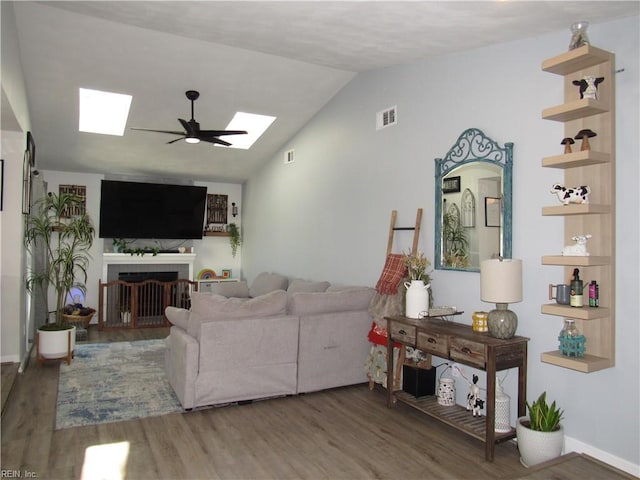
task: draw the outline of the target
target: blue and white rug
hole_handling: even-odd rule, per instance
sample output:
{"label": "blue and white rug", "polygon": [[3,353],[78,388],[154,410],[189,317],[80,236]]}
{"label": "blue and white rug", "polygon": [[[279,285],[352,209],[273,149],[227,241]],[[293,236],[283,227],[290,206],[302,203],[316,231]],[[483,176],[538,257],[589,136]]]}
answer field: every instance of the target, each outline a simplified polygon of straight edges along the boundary
{"label": "blue and white rug", "polygon": [[62,363],[60,369],[56,414],[56,429],[61,429],[80,426],[121,421],[161,415],[183,411],[182,407],[165,376],[164,367],[164,340],[144,340],[142,341],[76,345],[75,357],[69,365]]}

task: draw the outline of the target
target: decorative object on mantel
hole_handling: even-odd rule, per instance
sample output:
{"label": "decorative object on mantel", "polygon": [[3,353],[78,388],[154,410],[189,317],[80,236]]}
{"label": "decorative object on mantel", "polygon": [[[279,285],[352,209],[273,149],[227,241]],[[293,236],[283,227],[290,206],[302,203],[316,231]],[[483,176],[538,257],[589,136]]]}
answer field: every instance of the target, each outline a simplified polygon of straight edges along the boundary
{"label": "decorative object on mantel", "polygon": [[589,21],[579,21],[571,24],[571,30],[572,34],[569,46],[569,50],[573,50],[585,45],[589,44],[587,29],[589,25]]}
{"label": "decorative object on mantel", "polygon": [[231,270],[229,269],[223,269],[222,272],[222,277],[226,279],[231,278]]}
{"label": "decorative object on mantel", "polygon": [[575,144],[575,140],[570,137],[566,137],[561,141],[561,145],[564,145],[564,154],[568,154],[572,153],[572,149],[571,145]]}
{"label": "decorative object on mantel", "polygon": [[520,461],[527,468],[560,456],[562,452],[564,441],[564,434],[561,422],[564,411],[556,407],[556,401],[548,406],[545,391],[530,405],[526,401],[526,405],[529,415],[518,418],[516,429],[518,448],[521,456]]}
{"label": "decorative object on mantel", "polygon": [[238,246],[241,244],[241,240],[240,229],[235,223],[231,223],[227,225],[227,229],[230,235],[230,243],[232,251],[232,256],[235,258],[237,251]]}
{"label": "decorative object on mantel", "polygon": [[508,308],[508,304],[522,301],[522,260],[498,258],[481,261],[481,299],[485,302],[496,303],[496,309],[489,312],[487,319],[489,334],[495,338],[508,339],[514,337],[517,327],[517,315]]}
{"label": "decorative object on mantel", "polygon": [[551,188],[550,193],[557,195],[559,201],[566,205],[570,203],[585,204],[589,203],[588,198],[591,191],[590,186],[584,185],[577,187],[566,187],[556,182]]}
{"label": "decorative object on mantel", "polygon": [[580,235],[572,237],[572,240],[574,240],[575,244],[565,246],[562,255],[565,256],[588,256],[590,255],[586,248],[587,240],[592,237],[591,233],[586,235]]}

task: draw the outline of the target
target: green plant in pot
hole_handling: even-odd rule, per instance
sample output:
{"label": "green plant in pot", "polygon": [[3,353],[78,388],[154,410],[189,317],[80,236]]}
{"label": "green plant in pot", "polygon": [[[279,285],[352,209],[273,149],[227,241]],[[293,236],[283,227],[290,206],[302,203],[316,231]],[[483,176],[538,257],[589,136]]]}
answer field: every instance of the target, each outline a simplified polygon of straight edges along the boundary
{"label": "green plant in pot", "polygon": [[554,402],[548,405],[545,391],[532,404],[526,403],[529,417],[519,417],[516,427],[518,446],[521,457],[521,462],[526,468],[552,459],[561,455],[564,442],[564,433],[561,423],[564,413]]}
{"label": "green plant in pot", "polygon": [[235,258],[237,251],[238,246],[241,244],[241,240],[240,231],[239,227],[234,223],[229,223],[227,229],[227,230],[230,235],[230,243],[232,251],[232,256]]}
{"label": "green plant in pot", "polygon": [[[45,294],[50,287],[54,290],[56,299],[55,315],[53,319],[47,319],[47,323],[38,329],[38,360],[41,354],[45,358],[59,358],[68,355],[72,350],[68,344],[64,352],[47,350],[46,339],[42,332],[65,332],[74,327],[64,322],[63,310],[67,296],[73,287],[86,293],[87,270],[90,258],[89,252],[95,236],[95,229],[91,219],[86,212],[79,215],[69,216],[67,212],[84,211],[84,206],[80,197],[65,193],[59,195],[52,193],[34,202],[32,212],[26,217],[25,234],[25,245],[32,253],[37,245],[43,249],[46,258],[43,268],[29,272],[27,278],[27,288],[32,293],[38,288]],[[75,335],[68,335],[73,338],[75,344]]]}

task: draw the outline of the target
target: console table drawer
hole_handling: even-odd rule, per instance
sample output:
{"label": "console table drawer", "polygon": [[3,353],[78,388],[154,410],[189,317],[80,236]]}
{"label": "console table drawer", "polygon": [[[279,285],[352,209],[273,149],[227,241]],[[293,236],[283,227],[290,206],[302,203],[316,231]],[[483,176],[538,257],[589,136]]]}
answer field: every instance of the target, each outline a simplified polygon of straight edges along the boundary
{"label": "console table drawer", "polygon": [[392,339],[397,340],[403,343],[411,346],[415,346],[416,342],[416,327],[398,322],[392,321],[390,324],[390,334]]}
{"label": "console table drawer", "polygon": [[449,336],[437,333],[418,331],[417,338],[417,348],[422,351],[446,358],[449,353]]}
{"label": "console table drawer", "polygon": [[450,346],[449,355],[451,359],[456,360],[477,366],[484,369],[486,363],[485,358],[485,346],[484,344],[458,337],[452,337],[450,340]]}

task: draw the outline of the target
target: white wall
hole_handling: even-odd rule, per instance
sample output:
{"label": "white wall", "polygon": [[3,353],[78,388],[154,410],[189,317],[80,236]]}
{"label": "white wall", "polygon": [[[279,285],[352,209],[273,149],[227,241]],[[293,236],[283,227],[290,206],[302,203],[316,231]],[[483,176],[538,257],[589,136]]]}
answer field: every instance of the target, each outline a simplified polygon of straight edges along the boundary
{"label": "white wall", "polygon": [[25,258],[22,230],[22,163],[26,142],[26,131],[31,129],[22,68],[19,57],[19,48],[12,2],[0,2],[1,38],[2,52],[1,58],[2,128],[0,142],[0,158],[4,159],[3,200],[3,209],[0,213],[0,354],[1,362],[19,362],[25,357],[26,345],[25,317],[27,313],[23,274]]}
{"label": "white wall", "polygon": [[[244,185],[244,223],[246,238],[242,265],[248,280],[264,270],[339,283],[375,284],[383,266],[391,209],[398,209],[398,226],[412,226],[417,208],[425,209],[419,248],[433,258],[434,158],[443,156],[464,129],[476,127],[501,144],[514,141],[513,256],[524,260],[524,300],[512,307],[520,319],[518,334],[530,337],[528,369],[529,401],[545,391],[566,410],[567,449],[583,450],[637,474],[640,461],[639,425],[638,292],[638,179],[638,84],[638,17],[590,26],[590,38],[594,45],[617,53],[617,67],[625,71],[616,75],[617,103],[617,300],[616,367],[588,375],[539,362],[540,353],[555,348],[563,319],[540,314],[540,305],[545,302],[548,282],[561,282],[562,268],[541,267],[541,257],[562,247],[562,218],[541,217],[541,207],[552,202],[548,187],[559,179],[558,172],[540,167],[542,157],[560,153],[563,124],[541,120],[542,108],[563,103],[563,78],[540,71],[541,62],[566,50],[568,31],[361,74],[336,95],[267,165]],[[480,301],[478,274],[437,270],[431,275],[436,304],[455,305],[467,312],[460,321],[471,324],[471,312],[491,307]],[[398,126],[375,131],[375,112],[397,104]],[[411,233],[396,233],[396,252],[409,248]],[[284,150],[295,149],[295,163],[283,165]],[[505,382],[510,396],[515,397],[513,374]]]}

